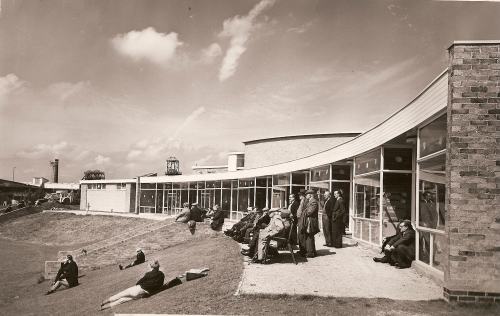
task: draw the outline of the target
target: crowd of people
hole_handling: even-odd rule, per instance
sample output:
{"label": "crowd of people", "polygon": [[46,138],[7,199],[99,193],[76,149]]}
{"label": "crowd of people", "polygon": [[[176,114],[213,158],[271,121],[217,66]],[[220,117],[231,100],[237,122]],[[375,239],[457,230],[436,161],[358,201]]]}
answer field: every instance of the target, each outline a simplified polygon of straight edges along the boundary
{"label": "crowd of people", "polygon": [[209,219],[211,228],[216,231],[220,231],[224,223],[224,213],[218,204],[215,204],[211,209],[207,211],[203,210],[198,207],[198,203],[192,203],[191,205],[187,202],[183,203],[183,208],[181,212],[176,216],[175,221],[181,223],[187,223],[190,230],[193,233],[196,227],[196,222],[202,222],[206,219]]}
{"label": "crowd of people", "polygon": [[[243,255],[251,257],[253,263],[265,263],[267,258],[277,254],[277,249],[270,246],[270,241],[275,237],[281,237],[293,246],[298,246],[298,255],[308,258],[316,257],[315,236],[320,230],[318,216],[320,207],[315,190],[302,190],[297,194],[290,194],[288,208],[248,208],[248,213],[224,233],[239,242],[248,244],[248,248],[241,251]],[[383,258],[373,257],[374,262],[387,263],[401,269],[410,267],[412,262],[415,258],[415,232],[409,220],[403,220],[398,225],[396,235],[384,238],[382,246]],[[324,191],[324,197],[322,223],[326,247],[342,248],[342,236],[344,235],[348,216],[341,189],[333,192],[333,198],[330,191]],[[159,263],[156,259],[150,263],[151,270],[144,275],[135,285],[110,297],[102,302],[101,309],[109,308],[124,302],[148,296],[162,288],[164,280],[164,274],[159,269]],[[187,223],[194,222],[202,222],[206,217],[210,219],[212,229],[220,231],[224,222],[224,213],[216,203],[211,210],[203,212],[195,202],[190,208],[188,203],[184,203],[184,209],[176,218],[177,222]],[[51,294],[61,287],[70,288],[78,285],[78,266],[71,255],[67,255],[65,259],[61,264],[57,274],[46,294]],[[137,247],[135,260],[125,266],[119,265],[120,270],[129,268],[144,263],[146,259],[143,250]]]}

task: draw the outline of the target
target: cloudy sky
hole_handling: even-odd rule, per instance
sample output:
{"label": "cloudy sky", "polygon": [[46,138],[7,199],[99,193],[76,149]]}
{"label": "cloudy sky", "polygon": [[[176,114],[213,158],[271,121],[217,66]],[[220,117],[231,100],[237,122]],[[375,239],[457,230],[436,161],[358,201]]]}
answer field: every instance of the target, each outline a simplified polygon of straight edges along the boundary
{"label": "cloudy sky", "polygon": [[30,181],[33,176],[50,176],[49,160],[60,158],[60,181],[78,181],[87,169],[104,169],[108,178],[120,178],[164,170],[166,158],[173,155],[180,159],[183,173],[190,173],[192,164],[218,164],[226,162],[226,152],[243,149],[242,141],[283,135],[364,131],[406,104],[447,66],[447,46],[454,40],[500,39],[500,2],[459,1],[263,0],[157,1],[95,0],[2,1],[0,12],[0,178],[11,179],[14,166],[17,181]]}

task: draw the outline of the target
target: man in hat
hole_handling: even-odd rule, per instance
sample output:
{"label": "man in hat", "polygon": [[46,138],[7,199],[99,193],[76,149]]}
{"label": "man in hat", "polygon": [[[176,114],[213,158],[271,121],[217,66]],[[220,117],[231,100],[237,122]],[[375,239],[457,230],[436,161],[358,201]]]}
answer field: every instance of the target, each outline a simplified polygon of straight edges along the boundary
{"label": "man in hat", "polygon": [[325,201],[324,206],[322,217],[323,233],[325,239],[325,243],[324,246],[331,247],[333,246],[332,229],[333,210],[334,202],[331,196],[331,192],[327,189],[324,194]]}
{"label": "man in hat", "polygon": [[[316,198],[316,192],[313,190],[309,190],[305,192],[307,201],[306,207],[302,215],[303,219],[301,227],[301,231],[305,238],[306,257],[311,258],[315,257],[316,255],[315,240],[314,235],[319,232],[319,225],[318,216],[319,204]],[[299,255],[304,253],[299,251]]]}
{"label": "man in hat", "polygon": [[196,201],[194,204],[193,202],[190,211],[190,220],[194,220],[196,222],[201,222],[203,221],[202,216],[202,210],[198,207],[198,203]]}
{"label": "man in hat", "polygon": [[292,231],[291,242],[294,245],[298,244],[297,243],[297,229],[298,220],[297,211],[299,207],[300,203],[296,198],[296,194],[292,193],[289,197],[289,202],[288,211],[290,212],[290,216],[295,228],[293,232]]}
{"label": "man in hat", "polygon": [[119,267],[120,270],[126,269],[131,267],[137,265],[141,264],[145,262],[145,255],[142,250],[141,248],[137,248],[136,251],[136,258],[133,262],[129,264],[124,267],[120,264]]}
{"label": "man in hat", "polygon": [[146,297],[162,288],[164,280],[164,276],[163,272],[159,270],[160,265],[158,260],[154,260],[154,261],[150,263],[151,271],[147,272],[135,285],[108,298],[101,303],[101,310],[107,309],[131,300],[140,299],[138,298]]}
{"label": "man in hat", "polygon": [[78,267],[72,256],[68,254],[65,259],[61,264],[60,268],[53,282],[52,283],[51,288],[47,291],[46,295],[50,294],[56,291],[59,287],[63,286],[67,288],[73,287],[78,285]]}
{"label": "man in hat", "polygon": [[220,231],[221,230],[224,223],[224,213],[220,208],[218,204],[215,204],[213,207],[214,214],[212,218],[211,223],[210,225],[212,229],[216,231]]}
{"label": "man in hat", "polygon": [[306,249],[306,235],[302,228],[304,227],[306,216],[305,218],[304,212],[307,206],[307,199],[305,198],[305,194],[306,190],[302,189],[301,189],[298,194],[299,198],[299,206],[297,209],[297,239],[299,247],[299,254],[303,256],[305,256],[307,252]]}
{"label": "man in hat", "polygon": [[183,203],[183,208],[180,214],[176,217],[175,221],[178,222],[183,223],[187,223],[191,218],[191,213],[188,202],[184,202],[186,203]]}
{"label": "man in hat", "polygon": [[252,229],[252,235],[248,243],[249,247],[248,249],[244,249],[240,252],[244,255],[251,257],[253,257],[258,243],[260,230],[265,229],[269,224],[271,220],[269,213],[269,208],[265,206],[262,210],[262,214],[256,222],[256,223]]}
{"label": "man in hat", "polygon": [[258,247],[258,256],[256,262],[261,263],[264,257],[264,252],[266,248],[266,244],[268,243],[270,238],[279,234],[283,232],[285,228],[284,222],[280,215],[280,209],[274,208],[269,210],[270,222],[268,226],[259,232]]}

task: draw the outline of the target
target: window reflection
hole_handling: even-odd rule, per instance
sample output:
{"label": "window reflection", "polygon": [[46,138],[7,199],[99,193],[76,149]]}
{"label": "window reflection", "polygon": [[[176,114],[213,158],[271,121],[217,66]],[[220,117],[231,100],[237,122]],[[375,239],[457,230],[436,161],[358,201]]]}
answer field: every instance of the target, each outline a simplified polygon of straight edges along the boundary
{"label": "window reflection", "polygon": [[435,152],[442,150],[446,148],[446,137],[447,129],[446,114],[437,119],[420,129],[420,157],[424,157]]}

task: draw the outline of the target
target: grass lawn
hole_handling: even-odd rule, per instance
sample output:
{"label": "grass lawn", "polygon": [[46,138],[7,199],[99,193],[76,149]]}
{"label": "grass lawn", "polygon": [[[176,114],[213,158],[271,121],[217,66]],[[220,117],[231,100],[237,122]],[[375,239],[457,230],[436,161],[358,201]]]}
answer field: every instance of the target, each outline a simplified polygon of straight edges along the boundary
{"label": "grass lawn", "polygon": [[[118,306],[113,310],[98,312],[99,305],[102,300],[132,285],[148,270],[147,265],[141,265],[122,271],[115,266],[105,266],[95,271],[84,271],[80,281],[81,285],[71,289],[60,291],[48,296],[43,295],[49,286],[48,282],[37,284],[34,275],[23,272],[32,264],[22,259],[39,260],[55,251],[54,247],[45,246],[35,247],[30,243],[3,240],[0,244],[4,252],[8,253],[12,260],[1,260],[2,285],[8,284],[9,290],[2,286],[2,297],[8,293],[9,299],[1,302],[0,315],[106,315],[114,313],[156,313],[189,314],[302,315],[495,315],[500,314],[500,307],[477,307],[449,306],[443,301],[419,302],[382,299],[348,298],[324,298],[308,296],[234,296],[242,273],[243,265],[238,244],[231,239],[218,235],[199,240],[192,240],[149,254],[147,259],[158,258],[167,281],[191,268],[209,267],[210,271],[207,277],[188,282],[162,292],[148,298],[130,302]],[[275,276],[279,278],[279,265]]]}

